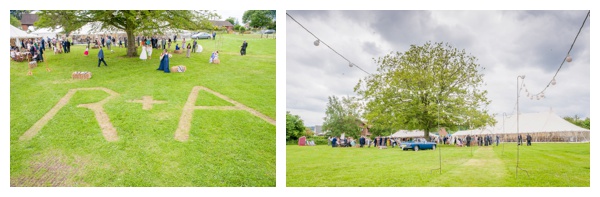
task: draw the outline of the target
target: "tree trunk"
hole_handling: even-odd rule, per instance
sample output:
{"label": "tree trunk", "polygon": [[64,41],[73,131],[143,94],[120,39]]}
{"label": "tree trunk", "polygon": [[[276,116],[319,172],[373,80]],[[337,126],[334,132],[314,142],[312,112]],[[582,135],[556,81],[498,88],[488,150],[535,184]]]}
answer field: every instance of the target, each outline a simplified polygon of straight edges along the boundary
{"label": "tree trunk", "polygon": [[127,45],[128,43],[127,52],[127,56],[130,57],[137,57],[137,47],[135,37],[133,30],[134,29],[128,29],[126,30],[127,36]]}

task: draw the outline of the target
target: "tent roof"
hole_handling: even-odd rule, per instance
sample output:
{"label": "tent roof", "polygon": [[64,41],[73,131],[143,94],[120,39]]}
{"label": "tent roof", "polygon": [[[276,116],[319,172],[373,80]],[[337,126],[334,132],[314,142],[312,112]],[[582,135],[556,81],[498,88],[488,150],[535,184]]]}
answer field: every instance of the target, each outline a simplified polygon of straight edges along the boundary
{"label": "tent roof", "polygon": [[18,28],[11,25],[9,25],[10,27],[10,38],[31,38],[40,37],[36,35],[34,35],[28,34],[28,33]]}
{"label": "tent roof", "polygon": [[[588,129],[584,129],[569,122],[560,117],[551,111],[548,112],[519,114],[519,133],[531,133],[554,132],[566,132],[589,131]],[[463,135],[500,134],[517,134],[517,115],[512,115],[507,117],[499,116],[495,117],[497,124],[494,126],[489,126],[482,129],[459,131],[453,134],[458,136]]]}
{"label": "tent roof", "polygon": [[[390,136],[391,137],[407,138],[410,137],[424,137],[424,131],[413,130],[413,131],[404,130],[400,130]],[[437,137],[437,135],[430,133],[429,132],[429,136],[432,137]]]}

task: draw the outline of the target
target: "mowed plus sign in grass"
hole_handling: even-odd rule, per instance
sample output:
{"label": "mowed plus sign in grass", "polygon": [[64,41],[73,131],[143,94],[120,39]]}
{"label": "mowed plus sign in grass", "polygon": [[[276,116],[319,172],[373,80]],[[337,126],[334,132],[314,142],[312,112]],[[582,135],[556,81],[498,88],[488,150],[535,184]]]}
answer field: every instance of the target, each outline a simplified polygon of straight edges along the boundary
{"label": "mowed plus sign in grass", "polygon": [[440,187],[590,187],[590,143],[562,143],[534,144],[528,147],[524,146],[519,149],[519,165],[521,169],[516,175],[517,153],[517,145],[509,143],[503,146],[463,147],[441,146],[442,171],[440,175],[440,150],[403,151],[398,148],[391,149],[363,148],[332,148],[328,146],[304,146],[288,145],[286,149],[287,163],[287,187],[293,187]]}
{"label": "mowed plus sign in grass", "polygon": [[[143,61],[138,58],[126,58],[126,48],[112,47],[114,53],[104,47],[105,59],[108,66],[97,67],[97,49],[90,49],[88,57],[84,56],[85,45],[71,46],[71,53],[55,54],[47,49],[45,53],[45,62],[40,62],[28,77],[28,62],[10,62],[10,186],[275,186],[275,134],[276,48],[274,39],[263,39],[250,35],[228,35],[220,34],[217,40],[198,40],[203,49],[202,53],[192,53],[190,59],[183,54],[173,54],[169,66],[184,65],[188,70],[183,73],[166,73],[158,71],[160,50],[155,49],[150,60]],[[73,80],[70,75],[75,71],[92,71],[92,78],[88,80]],[[103,133],[107,128],[98,121],[103,118],[116,130],[114,138],[108,137]],[[81,105],[105,101],[101,106],[105,115]],[[175,134],[181,126],[188,124],[187,138],[176,139]],[[208,64],[211,52],[218,49],[221,64]],[[247,56],[240,56],[239,50],[244,40],[248,40]],[[190,122],[182,121],[185,109],[191,116]],[[25,133],[35,125],[41,125],[40,131]],[[195,102],[187,103],[192,94],[197,96]],[[58,109],[54,115],[48,115],[52,109]],[[102,89],[96,87],[114,91],[116,96]],[[52,72],[46,72],[46,63]],[[69,91],[75,91],[68,100]],[[63,106],[57,106],[63,100]]]}

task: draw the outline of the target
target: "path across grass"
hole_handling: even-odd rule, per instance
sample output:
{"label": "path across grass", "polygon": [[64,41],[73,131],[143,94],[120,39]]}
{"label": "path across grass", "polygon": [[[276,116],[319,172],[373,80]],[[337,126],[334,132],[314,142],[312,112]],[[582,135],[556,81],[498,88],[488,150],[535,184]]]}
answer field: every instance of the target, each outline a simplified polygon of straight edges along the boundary
{"label": "path across grass", "polygon": [[446,146],[441,146],[442,162],[442,173],[439,172],[439,151],[425,150],[416,152],[412,151],[402,151],[397,148],[393,149],[357,148],[332,148],[328,146],[311,146],[301,147],[294,145],[287,145],[287,178],[286,183],[288,187],[322,186],[333,187],[453,187],[590,187],[590,144],[586,143],[568,144],[570,143],[538,144],[528,147],[520,147],[520,159],[519,166],[528,172],[529,176],[523,171],[519,171],[519,177],[515,178],[517,148],[515,144],[471,148]]}

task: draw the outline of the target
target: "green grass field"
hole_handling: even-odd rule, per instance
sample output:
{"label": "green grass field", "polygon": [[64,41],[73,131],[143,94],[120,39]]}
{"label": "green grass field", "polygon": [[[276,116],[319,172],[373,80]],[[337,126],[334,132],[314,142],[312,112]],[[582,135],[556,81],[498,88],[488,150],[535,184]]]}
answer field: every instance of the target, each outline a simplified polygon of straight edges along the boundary
{"label": "green grass field", "polygon": [[441,147],[442,165],[442,173],[440,174],[439,150],[403,151],[397,148],[392,149],[360,148],[332,148],[328,146],[310,146],[302,147],[295,145],[286,146],[287,164],[287,175],[286,186],[291,187],[441,187],[590,187],[590,143],[576,144],[563,143],[545,144],[538,144],[534,143],[532,147],[520,147],[519,167],[524,170],[518,171],[518,178],[516,178],[517,149],[516,144],[507,144],[503,146],[464,148],[448,146]]}
{"label": "green grass field", "polygon": [[[108,67],[97,67],[97,49],[90,49],[90,56],[84,57],[84,45],[71,46],[71,53],[54,54],[48,49],[45,54],[45,62],[40,62],[32,76],[27,76],[28,62],[10,62],[10,186],[275,186],[275,126],[246,111],[240,110],[194,110],[188,141],[180,142],[174,138],[184,106],[194,86],[206,87],[274,119],[276,112],[276,48],[274,39],[257,39],[251,36],[226,35],[220,34],[221,44],[218,49],[213,40],[198,40],[204,50],[200,53],[193,53],[190,59],[183,54],[173,54],[169,66],[182,65],[188,66],[185,73],[165,73],[158,71],[160,50],[154,49],[151,60],[143,61],[138,58],[126,58],[126,49],[113,46],[114,54],[104,47],[105,57]],[[99,102],[110,95],[100,90],[78,91],[58,113],[30,140],[19,140],[21,136],[48,112],[72,88],[104,87],[120,94],[103,105],[105,111],[118,134],[118,141],[112,142],[105,140],[93,110],[76,106],[80,104]],[[212,106],[231,106],[232,104],[206,91],[200,91],[195,105]],[[143,96],[151,96],[154,100],[167,101],[162,104],[154,104],[150,110],[143,110],[141,103],[127,102],[133,100],[141,100]],[[75,71],[90,71],[94,74],[90,80],[72,80],[71,73]],[[221,65],[208,64],[211,51],[220,50]],[[249,44],[246,56],[239,56],[239,48],[246,38]],[[48,73],[45,68],[46,64],[53,70]]]}

